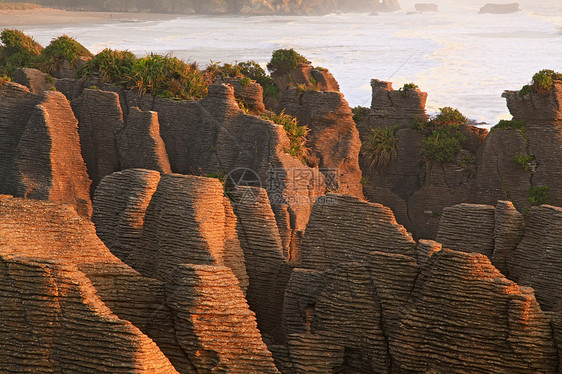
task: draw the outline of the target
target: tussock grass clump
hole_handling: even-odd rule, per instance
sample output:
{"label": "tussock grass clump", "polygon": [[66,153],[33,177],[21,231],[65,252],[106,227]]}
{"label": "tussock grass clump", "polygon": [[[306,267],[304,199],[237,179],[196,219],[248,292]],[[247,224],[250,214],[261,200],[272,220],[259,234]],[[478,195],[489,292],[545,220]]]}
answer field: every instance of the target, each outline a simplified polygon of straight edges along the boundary
{"label": "tussock grass clump", "polygon": [[309,150],[306,145],[308,139],[309,127],[298,125],[298,120],[294,117],[282,112],[278,114],[271,112],[267,112],[261,117],[283,127],[290,141],[290,147],[285,149],[285,152],[300,159],[305,164],[309,154]]}
{"label": "tussock grass clump", "polygon": [[397,125],[384,129],[371,129],[371,132],[368,138],[362,145],[361,151],[363,155],[367,160],[369,164],[369,167],[373,167],[378,170],[385,170],[397,155],[397,149],[398,137],[396,133],[398,129]]}
{"label": "tussock grass clump", "polygon": [[519,96],[523,97],[533,91],[541,95],[548,95],[552,91],[554,84],[554,80],[562,80],[562,74],[549,69],[544,69],[533,75],[532,82],[531,84],[523,86],[519,92]]}
{"label": "tussock grass clump", "polygon": [[138,59],[132,67],[131,72],[131,85],[142,94],[147,92],[159,97],[183,99],[188,100],[195,100],[200,99],[206,96],[208,91],[208,86],[203,76],[194,62],[190,64],[183,61],[178,58],[167,55],[150,54],[148,56]]}
{"label": "tussock grass clump", "polygon": [[267,69],[272,73],[279,74],[284,74],[289,72],[297,67],[299,63],[308,63],[308,61],[305,57],[301,55],[291,48],[292,49],[283,49],[275,50],[272,54],[272,58],[267,65]]}
{"label": "tussock grass clump", "polygon": [[43,47],[39,44],[31,37],[18,30],[10,29],[4,29],[0,35],[2,43],[0,47],[0,74],[9,76],[13,76],[13,74],[18,67],[30,67],[36,65],[37,63]]}
{"label": "tussock grass clump", "polygon": [[109,49],[105,49],[92,58],[94,59],[88,61],[83,65],[78,73],[79,76],[99,76],[104,82],[108,82],[120,85],[126,84],[130,78],[133,67],[135,65],[136,59],[135,55],[129,51],[121,51]]}
{"label": "tussock grass clump", "polygon": [[497,125],[491,128],[490,133],[499,129],[506,130],[519,130],[524,131],[525,129],[525,124],[523,121],[515,120],[500,120]]}
{"label": "tussock grass clump", "polygon": [[66,35],[61,36],[52,40],[50,44],[42,51],[40,58],[40,67],[42,71],[51,74],[55,72],[62,64],[65,60],[72,65],[77,63],[81,57],[93,57],[90,51],[74,39]]}

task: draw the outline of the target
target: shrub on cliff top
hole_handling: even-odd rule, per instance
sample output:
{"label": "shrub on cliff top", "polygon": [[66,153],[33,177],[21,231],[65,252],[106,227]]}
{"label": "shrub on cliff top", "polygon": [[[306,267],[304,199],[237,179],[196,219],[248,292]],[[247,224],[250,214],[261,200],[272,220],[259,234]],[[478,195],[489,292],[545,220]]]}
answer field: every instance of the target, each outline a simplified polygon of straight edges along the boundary
{"label": "shrub on cliff top", "polygon": [[208,89],[204,76],[198,69],[195,63],[189,64],[175,57],[165,55],[151,54],[143,58],[138,59],[132,67],[131,72],[131,85],[142,94],[147,92],[160,97],[173,98],[191,100],[201,99],[206,96]]}
{"label": "shrub on cliff top", "polygon": [[11,77],[18,67],[26,67],[34,65],[43,48],[29,36],[18,30],[8,29],[4,29],[0,36],[2,43],[0,47],[0,73]]}
{"label": "shrub on cliff top", "polygon": [[93,55],[82,45],[74,39],[66,35],[61,36],[52,40],[50,44],[42,51],[40,58],[40,67],[43,71],[51,74],[57,70],[65,60],[72,65],[77,63],[81,57],[92,57]]}
{"label": "shrub on cliff top", "polygon": [[372,129],[370,134],[366,141],[362,145],[361,151],[364,157],[366,157],[370,167],[374,167],[378,170],[383,170],[387,168],[390,163],[397,155],[397,147],[398,139],[396,132],[399,126],[395,125],[385,129]]}
{"label": "shrub on cliff top", "polygon": [[289,72],[297,67],[299,63],[308,63],[308,60],[303,56],[298,53],[293,49],[280,49],[273,52],[271,61],[267,64],[267,68],[271,73],[284,74]]}
{"label": "shrub on cliff top", "polygon": [[562,74],[556,72],[552,70],[545,69],[533,75],[533,86],[537,91],[539,93],[548,93],[552,88],[555,80],[562,80]]}
{"label": "shrub on cliff top", "polygon": [[353,108],[352,109],[353,119],[356,124],[361,122],[367,117],[369,110],[370,109],[362,106],[357,106]]}
{"label": "shrub on cliff top", "polygon": [[463,134],[459,132],[460,125],[468,122],[467,118],[461,114],[459,110],[449,107],[440,108],[440,113],[428,121],[422,121],[418,119],[415,123],[415,128],[424,134],[422,152],[427,161],[432,160],[440,162],[452,162],[462,147],[461,144],[464,139]]}
{"label": "shrub on cliff top", "polygon": [[405,95],[410,91],[414,91],[420,88],[415,84],[413,83],[405,83],[399,90],[399,91],[401,94]]}
{"label": "shrub on cliff top", "polygon": [[98,75],[105,82],[109,82],[120,85],[126,83],[131,75],[132,69],[136,61],[136,57],[132,52],[126,51],[122,51],[107,49],[105,49],[97,54],[92,60],[88,61],[83,65],[78,73],[79,76],[93,76]]}
{"label": "shrub on cliff top", "polygon": [[290,143],[289,148],[285,149],[285,152],[300,159],[305,164],[309,154],[309,151],[306,145],[307,141],[307,137],[310,130],[305,126],[300,126],[296,118],[287,114],[285,114],[283,110],[279,115],[272,112],[267,112],[261,117],[283,127],[289,139]]}

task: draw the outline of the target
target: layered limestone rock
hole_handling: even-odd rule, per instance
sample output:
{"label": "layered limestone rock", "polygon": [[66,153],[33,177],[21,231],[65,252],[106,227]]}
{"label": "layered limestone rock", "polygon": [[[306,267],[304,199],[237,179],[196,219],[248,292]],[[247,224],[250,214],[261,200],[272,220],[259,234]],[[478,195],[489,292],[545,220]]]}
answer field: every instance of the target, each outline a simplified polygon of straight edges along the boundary
{"label": "layered limestone rock", "polygon": [[92,192],[103,177],[121,169],[116,141],[117,134],[124,128],[123,117],[118,94],[111,92],[85,88],[79,98],[72,101],[72,106],[79,123],[80,142],[84,159],[88,168],[88,173],[92,181]]}
{"label": "layered limestone rock", "polygon": [[[96,236],[94,227],[90,222],[80,218],[70,206],[41,201],[0,196],[0,287],[2,320],[8,323],[0,326],[0,346],[4,353],[0,358],[0,369],[10,372],[53,371],[65,370],[78,372],[149,372],[176,373],[168,358],[183,372],[189,367],[182,352],[174,341],[170,315],[166,317],[165,290],[161,282],[142,277],[112,255]],[[150,334],[152,340],[144,334]]]}
{"label": "layered limestone rock", "polygon": [[[91,217],[92,208],[89,193],[90,181],[87,175],[85,165],[80,153],[80,143],[78,135],[77,121],[67,100],[62,94],[54,91],[46,91],[40,96],[35,99],[37,104],[32,110],[23,130],[19,121],[13,123],[15,134],[8,137],[9,152],[14,152],[8,159],[7,178],[3,181],[8,188],[2,190],[15,196],[66,203],[72,205],[81,216]],[[21,134],[16,149],[13,148],[13,141],[17,140],[19,134]],[[23,109],[16,105],[13,110]],[[13,159],[13,164],[9,165],[9,159]],[[16,116],[16,112],[11,115]]]}
{"label": "layered limestone rock", "polygon": [[[308,167],[284,151],[289,148],[289,141],[283,128],[269,121],[244,113],[236,103],[233,86],[218,84],[209,86],[209,95],[199,102],[189,101],[174,101],[158,98],[153,98],[148,95],[139,98],[132,92],[126,92],[128,107],[136,106],[143,110],[152,110],[158,112],[161,136],[165,143],[172,171],[176,173],[206,175],[219,172],[224,173],[235,185],[265,187],[277,218],[290,214],[291,219],[288,227],[285,220],[279,219],[280,229],[287,233],[287,237],[292,237],[305,228],[313,202],[325,191],[324,177],[317,169]],[[285,245],[291,245],[289,239]]]}
{"label": "layered limestone rock", "polygon": [[327,69],[314,67],[309,62],[305,63],[301,63],[294,69],[286,73],[273,72],[271,76],[279,90],[283,91],[290,87],[299,87],[300,90],[305,90],[330,91],[339,92],[339,85],[331,73]]}
{"label": "layered limestone rock", "polygon": [[265,109],[263,94],[263,87],[253,80],[246,82],[241,79],[235,78],[229,78],[221,77],[214,83],[223,83],[233,85],[235,96],[245,108],[252,113],[259,114],[263,113]]}
{"label": "layered limestone rock", "polygon": [[301,125],[305,125],[310,129],[308,145],[311,151],[310,159],[318,164],[319,169],[326,175],[327,189],[362,198],[361,173],[358,162],[359,154],[361,145],[358,132],[355,126],[350,108],[341,93],[333,92],[307,91],[303,93],[291,87],[283,93],[280,99],[278,110],[284,109],[286,113],[296,117]]}
{"label": "layered limestone rock", "polygon": [[[248,283],[243,254],[239,241],[233,235],[233,224],[234,217],[226,213],[222,185],[217,179],[175,174],[163,174],[146,210],[142,232],[138,244],[128,255],[125,262],[144,275],[165,280],[178,264],[191,264],[231,266],[240,283],[241,289],[246,289]],[[128,185],[121,184],[120,190],[131,188]],[[128,200],[129,191],[125,190],[124,199]],[[106,216],[111,214],[109,210],[101,213]]]}
{"label": "layered limestone rock", "polygon": [[126,260],[130,253],[138,247],[142,232],[146,210],[157,187],[160,180],[160,173],[155,171],[138,169],[129,169],[106,176],[100,183],[96,189],[93,200],[93,208],[92,220],[96,227],[96,233],[112,253],[122,260]]}
{"label": "layered limestone rock", "polygon": [[19,84],[6,82],[0,85],[0,193],[14,195],[15,191],[16,176],[14,166],[14,162],[16,158],[17,148],[23,133],[35,106],[39,101],[39,96],[30,93],[29,89]]}
{"label": "layered limestone rock", "polygon": [[413,123],[415,118],[426,119],[426,115],[425,106],[428,94],[417,89],[398,90],[394,90],[391,82],[382,81],[375,79],[371,79],[372,95],[371,105],[372,115],[371,121],[375,122],[378,128],[384,128],[397,125],[401,128],[411,129]]}
{"label": "layered limestone rock", "polygon": [[4,245],[0,245],[0,294],[2,298],[0,305],[0,316],[3,322],[0,328],[0,348],[3,353],[0,359],[0,370],[4,372],[35,372],[132,373],[178,373],[155,343],[129,322],[121,319],[113,313],[98,296],[96,290],[88,278],[74,266],[64,264],[56,260],[39,260],[32,254],[12,254]]}
{"label": "layered limestone rock", "polygon": [[415,243],[403,227],[397,224],[390,210],[380,205],[363,202],[353,197],[337,195],[328,195],[326,201],[319,200],[315,205],[302,245],[302,267],[294,270],[285,294],[283,321],[287,333],[289,356],[288,363],[284,363],[288,373],[325,372],[339,371],[360,373],[389,372],[391,368],[391,358],[388,351],[388,339],[394,336],[400,319],[401,311],[411,291],[418,272]]}
{"label": "layered limestone rock", "polygon": [[[234,201],[233,205],[236,216],[238,220],[237,229],[240,244],[243,250],[249,281],[247,296],[249,306],[256,314],[259,329],[268,345],[284,343],[285,339],[282,328],[282,311],[285,289],[292,270],[284,256],[282,244],[275,218],[270,206],[268,197],[265,190],[252,187],[240,187],[233,194]],[[249,200],[247,196],[253,196]]]}
{"label": "layered limestone rock", "polygon": [[530,288],[521,287],[507,279],[492,266],[487,257],[474,253],[466,253],[444,249],[433,254],[425,265],[416,283],[415,297],[408,304],[395,338],[390,341],[390,349],[394,362],[400,370],[412,372],[500,373],[513,372],[530,373],[535,372],[556,373],[558,359],[549,318],[540,308]]}
{"label": "layered limestone rock", "polygon": [[495,238],[494,249],[491,259],[492,264],[504,275],[509,276],[507,262],[521,240],[524,230],[524,220],[522,215],[515,208],[512,202],[506,201],[498,201],[496,205],[495,214],[494,236]]}
{"label": "layered limestone rock", "polygon": [[391,210],[379,204],[368,203],[352,197],[340,195],[328,194],[326,199],[320,199],[315,203],[302,245],[301,259],[303,268],[318,270],[326,270],[351,261],[362,261],[372,252],[377,251],[400,254],[414,257],[416,244],[405,228],[397,223]]}
{"label": "layered limestone rock", "polygon": [[262,341],[253,313],[249,310],[232,270],[226,267],[203,265],[179,265],[168,276],[168,302],[174,313],[174,322],[179,343],[200,372],[265,373],[278,373],[270,353]]}
{"label": "layered limestone rock", "polygon": [[164,143],[160,135],[160,126],[158,120],[158,113],[149,111],[144,112],[136,108],[131,108],[128,115],[124,129],[117,135],[116,144],[120,167],[122,169],[138,168],[154,170],[165,173],[171,173],[171,169]]}
{"label": "layered limestone rock", "polygon": [[476,202],[493,203],[498,199],[508,199],[514,202],[519,211],[527,210],[535,202],[533,196],[535,192],[545,190],[546,196],[541,203],[557,202],[562,197],[562,186],[559,181],[562,176],[562,167],[559,161],[562,156],[562,81],[555,80],[552,89],[544,91],[534,85],[525,87],[520,91],[507,91],[503,94],[514,121],[511,126],[497,126],[485,140],[479,155],[475,196]]}
{"label": "layered limestone rock", "polygon": [[515,250],[508,259],[507,266],[510,278],[520,285],[533,287],[537,299],[544,311],[549,311],[553,309],[562,296],[562,251],[562,208],[546,205],[538,207],[532,207],[526,218],[525,230],[523,237]]}
{"label": "layered limestone rock", "polygon": [[421,238],[435,238],[442,208],[464,202],[471,202],[474,182],[476,153],[487,132],[467,124],[460,124],[459,131],[464,139],[461,143],[462,148],[451,162],[439,162],[426,158],[423,154],[423,132],[413,129],[414,124],[428,119],[425,109],[427,94],[416,88],[403,87],[399,90],[394,90],[391,83],[373,79],[371,83],[373,93],[371,108],[365,110],[364,119],[359,118],[357,126],[363,143],[367,142],[374,131],[396,127],[393,135],[396,140],[396,156],[385,165],[372,165],[365,155],[359,160],[365,181],[363,191],[368,200],[381,203],[388,206],[394,211],[399,222]]}
{"label": "layered limestone rock", "polygon": [[559,360],[558,373],[562,372],[562,297],[558,303],[558,307],[555,310],[552,315],[552,322],[554,329],[554,337],[556,342],[558,346]]}
{"label": "layered limestone rock", "polygon": [[44,91],[51,90],[55,88],[57,80],[48,74],[44,73],[39,70],[31,68],[18,68],[14,73],[13,82],[21,84],[29,88],[31,92],[36,94],[40,94]]}
{"label": "layered limestone rock", "polygon": [[439,225],[436,241],[440,243],[447,248],[459,251],[479,253],[491,258],[494,251],[495,210],[494,206],[469,204],[459,204],[444,209]]}

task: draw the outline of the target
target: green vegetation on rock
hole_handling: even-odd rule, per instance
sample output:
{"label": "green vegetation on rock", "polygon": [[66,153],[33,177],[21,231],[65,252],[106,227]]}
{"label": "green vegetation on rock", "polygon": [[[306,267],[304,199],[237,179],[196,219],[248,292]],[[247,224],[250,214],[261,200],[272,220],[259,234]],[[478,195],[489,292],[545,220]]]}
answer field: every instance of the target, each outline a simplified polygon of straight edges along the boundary
{"label": "green vegetation on rock", "polygon": [[308,61],[306,58],[298,53],[293,49],[281,49],[273,51],[272,57],[270,61],[267,65],[267,69],[272,73],[279,74],[284,74],[289,72],[294,69],[301,63],[307,63]]}
{"label": "green vegetation on rock", "polygon": [[261,117],[283,127],[290,141],[290,147],[285,149],[285,152],[300,159],[305,164],[309,155],[309,151],[306,145],[309,131],[308,127],[299,125],[296,118],[287,114],[283,111],[278,114],[271,112],[267,112]]}
{"label": "green vegetation on rock", "polygon": [[427,161],[448,162],[453,161],[458,153],[462,149],[461,142],[465,139],[463,134],[459,130],[461,124],[467,124],[467,119],[458,110],[450,107],[440,108],[440,113],[429,121],[424,121],[418,118],[414,122],[413,127],[424,134],[422,152]]}
{"label": "green vegetation on rock", "polygon": [[138,59],[132,67],[131,72],[131,77],[132,87],[142,94],[147,92],[159,97],[193,100],[205,97],[208,91],[208,86],[202,73],[200,72],[195,63],[189,64],[183,61],[178,58],[167,55],[150,54],[148,56]]}
{"label": "green vegetation on rock", "polygon": [[8,29],[4,29],[0,36],[2,43],[0,47],[0,74],[11,77],[18,67],[30,67],[37,64],[40,55],[43,48],[29,36],[18,30]]}
{"label": "green vegetation on rock", "polygon": [[357,106],[353,108],[352,109],[353,119],[356,124],[357,124],[361,122],[366,119],[367,116],[369,111],[369,108],[361,106]]}
{"label": "green vegetation on rock", "polygon": [[562,74],[549,69],[544,69],[533,75],[532,84],[523,86],[521,90],[519,91],[519,95],[522,97],[528,94],[533,91],[539,94],[544,95],[549,94],[552,90],[555,80],[562,80]]}
{"label": "green vegetation on rock", "polygon": [[397,155],[397,151],[398,137],[396,133],[398,129],[397,125],[384,129],[371,129],[371,132],[369,136],[362,145],[361,152],[368,162],[370,167],[374,167],[378,170],[383,170],[387,168],[391,162]]}
{"label": "green vegetation on rock", "polygon": [[105,49],[83,65],[78,73],[81,76],[98,76],[105,82],[109,82],[120,85],[126,84],[129,81],[134,64],[135,66],[136,58],[132,52],[126,51],[122,51],[107,49]]}
{"label": "green vegetation on rock", "polygon": [[417,90],[419,88],[416,84],[412,83],[405,83],[399,90],[400,93],[404,95],[406,95],[408,92]]}
{"label": "green vegetation on rock", "polygon": [[550,204],[549,187],[547,186],[530,186],[529,191],[529,202],[534,206],[545,204]]}
{"label": "green vegetation on rock", "polygon": [[47,73],[52,74],[61,66],[64,61],[66,61],[73,65],[77,63],[81,57],[85,57],[89,58],[94,56],[86,48],[74,39],[65,35],[64,35],[52,40],[50,44],[42,51],[39,64],[41,70]]}

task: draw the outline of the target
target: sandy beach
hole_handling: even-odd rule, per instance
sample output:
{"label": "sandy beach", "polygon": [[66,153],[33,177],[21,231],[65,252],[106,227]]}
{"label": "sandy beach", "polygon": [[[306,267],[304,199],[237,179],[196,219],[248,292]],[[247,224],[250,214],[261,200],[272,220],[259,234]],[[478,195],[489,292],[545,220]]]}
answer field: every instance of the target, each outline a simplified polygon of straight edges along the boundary
{"label": "sandy beach", "polygon": [[142,13],[99,12],[75,11],[69,11],[57,9],[45,8],[40,9],[20,10],[0,10],[0,29],[7,27],[12,27],[54,25],[66,25],[92,23],[98,24],[103,23],[130,22],[151,21],[173,19],[178,17],[178,15],[170,14]]}

